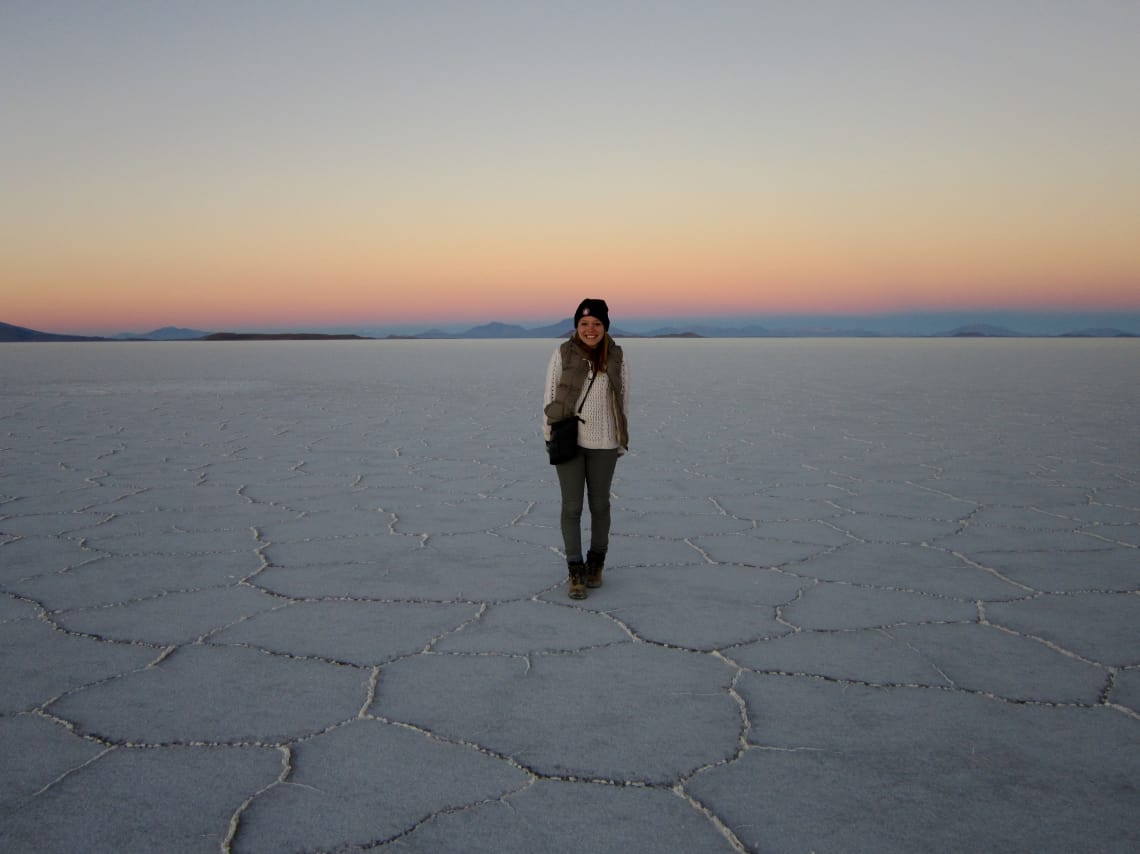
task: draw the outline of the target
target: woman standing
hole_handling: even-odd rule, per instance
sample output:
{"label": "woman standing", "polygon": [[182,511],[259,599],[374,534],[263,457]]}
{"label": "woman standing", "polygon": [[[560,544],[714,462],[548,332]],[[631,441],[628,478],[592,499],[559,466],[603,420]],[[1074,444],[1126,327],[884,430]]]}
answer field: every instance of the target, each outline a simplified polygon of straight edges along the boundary
{"label": "woman standing", "polygon": [[[569,575],[569,596],[573,599],[585,599],[589,588],[601,587],[610,529],[610,489],[618,457],[628,451],[627,412],[630,375],[621,349],[608,334],[610,323],[606,302],[600,299],[583,299],[574,314],[575,332],[555,350],[548,365],[544,401],[544,437],[551,440],[550,423],[579,415],[578,456],[556,466],[561,492],[561,528]],[[591,524],[590,549],[582,560],[581,523],[584,495],[588,496]]]}

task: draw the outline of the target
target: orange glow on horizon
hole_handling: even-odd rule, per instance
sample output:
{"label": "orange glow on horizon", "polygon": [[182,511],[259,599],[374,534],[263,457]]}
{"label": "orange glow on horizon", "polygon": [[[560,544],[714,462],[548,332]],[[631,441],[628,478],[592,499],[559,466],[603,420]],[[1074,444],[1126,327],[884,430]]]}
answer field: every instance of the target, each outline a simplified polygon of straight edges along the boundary
{"label": "orange glow on horizon", "polygon": [[54,332],[142,331],[170,324],[212,330],[332,326],[435,325],[546,318],[552,323],[570,314],[579,294],[605,297],[622,316],[734,316],[776,314],[861,314],[945,310],[1140,310],[1140,252],[1112,233],[1034,227],[1011,233],[916,217],[904,226],[889,228],[885,221],[847,223],[768,216],[700,222],[697,216],[648,217],[633,225],[610,221],[573,229],[572,224],[449,222],[447,232],[412,222],[384,233],[363,222],[343,233],[299,222],[246,231],[206,229],[136,246],[133,235],[92,231],[57,254],[27,243],[5,261],[8,276],[23,286],[4,300],[4,321]]}
{"label": "orange glow on horizon", "polygon": [[268,328],[299,329],[332,326],[436,325],[543,319],[551,323],[570,315],[578,299],[588,295],[609,300],[614,317],[754,316],[790,314],[887,314],[913,311],[1010,310],[1033,311],[1140,311],[1136,285],[1110,282],[1094,286],[1059,277],[1050,281],[998,278],[965,285],[949,282],[936,287],[915,285],[910,276],[875,284],[851,278],[839,283],[790,273],[759,285],[744,276],[717,279],[684,272],[654,271],[648,276],[547,276],[539,288],[526,274],[513,279],[454,285],[423,274],[408,284],[361,284],[354,281],[313,283],[305,276],[263,278],[219,278],[204,286],[189,275],[167,278],[160,299],[150,293],[149,279],[126,288],[123,278],[115,278],[116,287],[131,298],[110,300],[99,284],[56,290],[51,304],[18,296],[6,302],[4,322],[49,331],[99,334],[117,331],[141,331],[173,325],[217,331]]}

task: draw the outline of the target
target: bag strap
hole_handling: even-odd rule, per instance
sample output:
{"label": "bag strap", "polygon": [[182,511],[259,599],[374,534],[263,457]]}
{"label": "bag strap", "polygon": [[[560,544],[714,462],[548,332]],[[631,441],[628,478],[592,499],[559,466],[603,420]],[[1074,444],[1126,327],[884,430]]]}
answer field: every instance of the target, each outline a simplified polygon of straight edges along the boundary
{"label": "bag strap", "polygon": [[586,389],[586,391],[578,408],[575,416],[581,421],[580,415],[586,399],[595,380],[597,375],[597,370],[593,370],[592,375]]}

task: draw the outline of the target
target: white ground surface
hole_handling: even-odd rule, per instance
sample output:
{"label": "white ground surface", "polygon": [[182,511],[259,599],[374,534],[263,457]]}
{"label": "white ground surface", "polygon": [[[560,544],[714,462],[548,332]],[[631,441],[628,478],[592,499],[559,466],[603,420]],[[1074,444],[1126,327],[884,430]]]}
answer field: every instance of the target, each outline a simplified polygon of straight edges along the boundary
{"label": "white ground surface", "polygon": [[613,535],[605,585],[580,603],[565,597],[556,483],[537,432],[542,375],[554,341],[2,345],[0,355],[0,850],[15,851],[587,851],[1136,851],[1140,841],[1140,343],[1126,340],[625,341],[633,375],[632,446],[615,477]]}

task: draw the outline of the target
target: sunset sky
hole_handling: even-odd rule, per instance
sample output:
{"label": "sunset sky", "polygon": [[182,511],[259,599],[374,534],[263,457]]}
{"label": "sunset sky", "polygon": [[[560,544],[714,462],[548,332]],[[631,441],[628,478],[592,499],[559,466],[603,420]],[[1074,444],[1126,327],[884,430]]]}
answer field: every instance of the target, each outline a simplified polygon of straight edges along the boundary
{"label": "sunset sky", "polygon": [[620,316],[711,316],[1004,308],[1140,310],[1140,3],[1133,0],[741,0],[576,2],[197,0],[157,2],[6,0],[0,6],[0,321],[52,331],[106,333],[176,325],[207,329],[552,321],[567,317],[581,296],[604,297]]}

